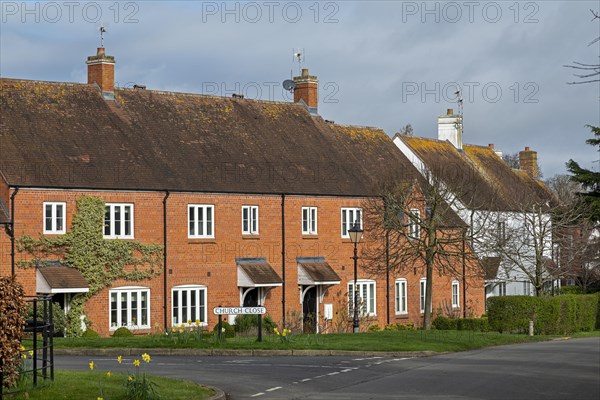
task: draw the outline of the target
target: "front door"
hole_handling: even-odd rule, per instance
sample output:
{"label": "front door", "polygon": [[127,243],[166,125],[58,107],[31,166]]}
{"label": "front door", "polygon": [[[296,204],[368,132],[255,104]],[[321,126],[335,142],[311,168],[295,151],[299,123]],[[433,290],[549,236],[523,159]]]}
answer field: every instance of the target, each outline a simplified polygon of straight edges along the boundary
{"label": "front door", "polygon": [[317,289],[315,285],[304,292],[303,305],[303,333],[316,333],[317,319]]}

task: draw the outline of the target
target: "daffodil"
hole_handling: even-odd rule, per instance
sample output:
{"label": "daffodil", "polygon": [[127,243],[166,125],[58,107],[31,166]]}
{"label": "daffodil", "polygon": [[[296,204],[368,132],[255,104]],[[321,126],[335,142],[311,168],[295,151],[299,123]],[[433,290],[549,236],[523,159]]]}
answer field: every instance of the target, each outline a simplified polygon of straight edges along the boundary
{"label": "daffodil", "polygon": [[190,320],[187,321],[188,324],[192,324],[192,321]]}
{"label": "daffodil", "polygon": [[108,371],[107,370],[106,375],[109,379],[111,377],[111,373],[112,372]]}
{"label": "daffodil", "polygon": [[135,359],[133,362],[133,365],[137,367],[141,366],[140,365],[140,361],[139,359]]}
{"label": "daffodil", "polygon": [[93,362],[92,360],[89,364],[90,371],[91,370],[93,370],[95,366],[94,360]]}
{"label": "daffodil", "polygon": [[282,335],[284,338],[287,334],[287,331],[284,329],[282,333]]}
{"label": "daffodil", "polygon": [[121,364],[123,359],[121,355],[117,357],[117,361],[120,365]]}
{"label": "daffodil", "polygon": [[200,320],[196,319],[195,321],[195,325],[198,326],[200,325]]}
{"label": "daffodil", "polygon": [[33,350],[31,350],[28,352],[30,357],[33,357],[34,353]]}
{"label": "daffodil", "polygon": [[144,362],[149,363],[151,358],[149,354],[145,353],[143,355],[142,353],[142,358]]}
{"label": "daffodil", "polygon": [[101,397],[98,397],[97,400],[105,400]]}
{"label": "daffodil", "polygon": [[22,354],[21,357],[23,359],[27,359],[27,355],[26,354]]}
{"label": "daffodil", "polygon": [[22,344],[20,347],[21,352],[22,351],[26,350],[25,349],[25,348]]}
{"label": "daffodil", "polygon": [[129,382],[133,381],[133,377],[132,376],[128,376],[128,380]]}

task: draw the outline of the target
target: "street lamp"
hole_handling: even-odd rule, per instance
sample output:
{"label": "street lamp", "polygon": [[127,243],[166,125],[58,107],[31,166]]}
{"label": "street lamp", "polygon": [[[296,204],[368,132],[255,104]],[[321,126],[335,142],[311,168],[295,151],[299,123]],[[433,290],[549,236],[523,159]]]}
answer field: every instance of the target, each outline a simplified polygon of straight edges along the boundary
{"label": "street lamp", "polygon": [[358,334],[359,330],[358,305],[357,273],[357,245],[362,238],[363,232],[357,219],[354,224],[348,231],[351,242],[354,244],[354,254],[353,258],[354,262],[354,300],[353,309],[354,313],[353,320],[353,332]]}

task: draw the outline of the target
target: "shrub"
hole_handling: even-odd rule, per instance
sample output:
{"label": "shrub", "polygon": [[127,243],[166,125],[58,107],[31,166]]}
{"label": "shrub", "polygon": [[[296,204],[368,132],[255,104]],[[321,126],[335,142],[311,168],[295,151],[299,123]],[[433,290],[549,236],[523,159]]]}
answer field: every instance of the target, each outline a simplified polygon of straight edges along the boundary
{"label": "shrub", "polygon": [[460,330],[464,330],[485,332],[490,330],[489,325],[488,319],[486,316],[481,318],[471,318],[457,319],[456,322],[457,327],[456,329]]}
{"label": "shrub", "polygon": [[437,316],[432,322],[432,327],[437,330],[457,330],[457,319],[445,317],[443,316]]}
{"label": "shrub", "polygon": [[[237,315],[235,321],[234,329],[236,333],[249,333],[253,328],[257,330],[258,326],[258,319],[256,315]],[[263,333],[272,333],[274,328],[277,326],[273,321],[269,314],[262,318],[262,329]]]}
{"label": "shrub", "polygon": [[130,337],[134,336],[132,332],[126,327],[121,327],[114,331],[112,337]]}
{"label": "shrub", "polygon": [[[54,326],[54,336],[64,336],[66,327],[66,320],[65,311],[61,307],[59,303],[54,302],[52,305],[52,314]],[[33,321],[33,304],[29,302],[28,306],[27,311],[25,315],[25,319],[29,321]],[[42,302],[38,301],[37,306],[37,320],[40,321],[43,319],[43,306]]]}
{"label": "shrub", "polygon": [[376,324],[375,324],[368,326],[368,332],[380,332],[382,330],[380,326]]}
{"label": "shrub", "polygon": [[[233,326],[231,325],[226,321],[222,321],[222,329],[224,329],[224,332],[222,332],[222,337],[227,338],[233,338],[235,335],[235,331]],[[218,328],[218,324],[215,324],[213,331],[216,335]]]}
{"label": "shrub", "polygon": [[81,337],[86,338],[98,338],[99,336],[99,334],[94,330],[92,329],[88,329],[84,331]]}
{"label": "shrub", "polygon": [[2,370],[3,376],[3,380],[0,384],[0,392],[3,389],[2,384],[6,387],[11,387],[17,380],[19,376],[18,370],[21,362],[20,354],[21,344],[20,340],[23,336],[24,322],[23,315],[26,309],[23,297],[23,288],[14,278],[4,277],[0,277],[0,358],[3,362]]}

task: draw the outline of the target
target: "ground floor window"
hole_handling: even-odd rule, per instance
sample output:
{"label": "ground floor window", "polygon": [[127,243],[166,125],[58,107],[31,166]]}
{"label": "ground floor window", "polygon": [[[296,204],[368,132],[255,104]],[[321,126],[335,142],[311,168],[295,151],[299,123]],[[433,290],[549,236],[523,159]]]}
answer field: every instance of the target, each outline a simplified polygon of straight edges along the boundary
{"label": "ground floor window", "polygon": [[498,283],[498,295],[501,296],[506,296],[506,282],[502,282]]}
{"label": "ground floor window", "polygon": [[452,282],[452,307],[454,308],[458,308],[460,307],[459,296],[459,281],[456,280]]}
{"label": "ground floor window", "polygon": [[407,314],[407,279],[397,279],[395,285],[395,308],[396,314]]}
{"label": "ground floor window", "polygon": [[[358,307],[360,315],[376,316],[376,285],[374,280],[363,280],[365,281],[358,280],[356,288],[358,292]],[[352,316],[354,312],[354,282],[352,281],[348,284],[349,314]]]}
{"label": "ground floor window", "polygon": [[124,287],[112,289],[109,293],[110,307],[110,319],[109,323],[112,330],[122,326],[125,326],[131,329],[143,329],[150,328],[150,314],[149,297],[150,289],[142,287]]}
{"label": "ground floor window", "polygon": [[420,312],[424,314],[425,309],[426,297],[426,286],[427,280],[423,277],[420,281]]}
{"label": "ground floor window", "polygon": [[207,291],[205,286],[197,285],[185,285],[172,288],[172,326],[183,324],[188,325],[206,325],[207,321],[206,308],[206,302]]}

